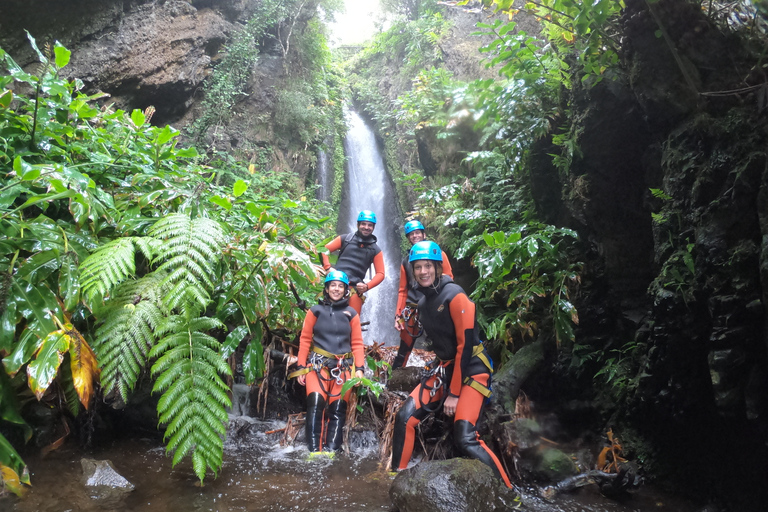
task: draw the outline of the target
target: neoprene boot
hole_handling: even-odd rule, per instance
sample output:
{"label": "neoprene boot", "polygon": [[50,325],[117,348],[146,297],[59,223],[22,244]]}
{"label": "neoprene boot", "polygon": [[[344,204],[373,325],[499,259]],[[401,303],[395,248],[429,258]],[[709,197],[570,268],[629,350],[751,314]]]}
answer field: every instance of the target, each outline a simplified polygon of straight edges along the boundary
{"label": "neoprene boot", "polygon": [[345,425],[348,406],[347,402],[342,399],[340,399],[328,405],[329,420],[327,436],[327,442],[328,450],[335,452],[341,450],[343,443],[343,430]]}
{"label": "neoprene boot", "polygon": [[323,430],[323,419],[326,402],[320,393],[314,392],[307,395],[307,408],[305,424],[306,442],[310,452],[316,452],[320,450]]}
{"label": "neoprene boot", "polygon": [[507,481],[502,475],[501,471],[486,447],[480,442],[474,425],[468,421],[464,420],[454,421],[454,435],[456,444],[464,455],[479,460],[489,466],[500,479]]}
{"label": "neoprene boot", "polygon": [[399,468],[405,443],[407,423],[416,410],[413,398],[408,397],[397,413],[393,434],[392,443],[392,456],[391,469],[396,472]]}

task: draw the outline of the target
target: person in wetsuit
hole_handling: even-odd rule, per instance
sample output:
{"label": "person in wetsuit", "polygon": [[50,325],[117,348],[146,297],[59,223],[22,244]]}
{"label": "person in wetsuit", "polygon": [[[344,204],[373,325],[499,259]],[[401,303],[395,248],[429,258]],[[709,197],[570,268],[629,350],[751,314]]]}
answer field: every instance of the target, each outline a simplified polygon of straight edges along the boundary
{"label": "person in wetsuit", "polygon": [[419,291],[423,294],[418,304],[419,318],[432,344],[436,357],[424,370],[421,382],[413,391],[397,413],[393,436],[392,469],[398,471],[407,467],[413,451],[416,426],[430,414],[442,408],[446,415],[453,418],[454,441],[463,455],[477,459],[491,467],[495,474],[510,488],[511,484],[498,458],[479,437],[476,427],[485,401],[490,395],[492,363],[476,332],[475,304],[470,301],[464,290],[449,277],[442,274],[442,251],[435,242],[421,241],[412,246],[409,259]]}
{"label": "person in wetsuit", "polygon": [[[418,301],[422,295],[417,289],[407,255],[402,262],[400,270],[400,278],[395,320],[395,328],[400,332],[400,345],[392,364],[393,368],[405,367],[413,347],[415,339],[421,334],[418,321],[417,306]],[[404,225],[405,236],[412,245],[426,239],[424,226],[419,220],[411,220]],[[442,250],[442,264],[443,274],[453,278],[452,268],[446,253]]]}
{"label": "person in wetsuit", "polygon": [[311,453],[321,451],[337,452],[342,448],[344,427],[350,390],[341,397],[341,388],[354,372],[356,377],[364,377],[364,349],[359,315],[349,304],[349,279],[344,272],[333,270],[326,275],[322,302],[310,308],[306,315],[301,333],[297,365],[299,369],[289,376],[306,386],[307,408],[305,427],[307,445]]}
{"label": "person in wetsuit", "polygon": [[[376,214],[369,210],[364,210],[359,213],[357,220],[357,231],[353,233],[340,235],[324,246],[330,252],[339,251],[337,262],[332,267],[327,254],[321,254],[323,269],[328,270],[339,270],[344,272],[348,275],[352,293],[349,301],[350,305],[360,314],[363,302],[363,294],[381,283],[385,277],[385,266],[382,252],[373,233],[376,223]],[[363,282],[365,275],[372,263],[376,274],[367,282]]]}

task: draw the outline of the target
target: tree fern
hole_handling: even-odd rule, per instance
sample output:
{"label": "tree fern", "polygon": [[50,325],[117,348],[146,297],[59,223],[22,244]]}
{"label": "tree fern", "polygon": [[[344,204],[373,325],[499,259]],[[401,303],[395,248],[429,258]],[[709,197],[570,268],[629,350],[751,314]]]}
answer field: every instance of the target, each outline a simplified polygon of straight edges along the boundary
{"label": "tree fern", "polygon": [[[159,421],[166,426],[167,449],[174,452],[173,465],[190,454],[196,475],[202,481],[209,467],[215,474],[221,466],[227,418],[226,407],[231,405],[227,387],[220,375],[230,375],[231,370],[219,353],[219,342],[205,332],[222,327],[220,320],[200,316],[210,302],[225,232],[217,221],[205,218],[192,219],[184,214],[170,214],[156,222],[146,237],[122,238],[109,243],[86,259],[81,267],[84,294],[91,300],[93,311],[102,318],[94,348],[102,368],[102,384],[107,391],[116,390],[126,401],[150,358],[157,358],[150,373],[156,378],[153,391],[162,393],[158,406]],[[132,279],[136,273],[135,254],[137,249],[142,251],[155,268],[139,279]]]}
{"label": "tree fern", "polygon": [[127,282],[117,288],[107,306],[97,311],[103,314],[104,321],[96,331],[97,340],[93,347],[102,369],[101,381],[106,392],[117,390],[126,402],[143,368],[147,365],[149,351],[155,340],[155,331],[168,312],[161,300],[163,290],[161,285],[164,278],[164,274],[152,273],[138,280]]}
{"label": "tree fern", "polygon": [[200,310],[189,302],[190,307],[183,307],[183,314],[169,316],[163,321],[159,330],[160,339],[150,352],[150,357],[159,357],[151,369],[156,380],[153,390],[163,392],[158,404],[159,422],[166,425],[167,450],[174,452],[173,465],[177,465],[187,454],[191,455],[194,471],[202,482],[208,467],[216,474],[222,462],[223,442],[228,418],[225,408],[232,405],[227,394],[229,390],[220,375],[230,375],[230,369],[218,352],[219,342],[204,332],[223,326],[217,319],[197,316]]}

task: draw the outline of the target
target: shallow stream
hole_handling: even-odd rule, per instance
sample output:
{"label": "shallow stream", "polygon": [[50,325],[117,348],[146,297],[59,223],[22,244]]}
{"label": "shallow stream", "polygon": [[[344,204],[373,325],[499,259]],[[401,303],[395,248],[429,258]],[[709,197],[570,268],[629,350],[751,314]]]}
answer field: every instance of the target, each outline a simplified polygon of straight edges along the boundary
{"label": "shallow stream", "polygon": [[[224,462],[218,478],[208,477],[204,486],[199,488],[190,466],[185,462],[173,469],[159,441],[144,438],[116,440],[110,445],[84,454],[71,443],[43,457],[27,455],[25,459],[31,469],[32,487],[23,500],[13,497],[0,499],[0,510],[18,512],[86,512],[107,510],[130,511],[213,511],[217,512],[316,511],[393,511],[388,493],[392,478],[378,468],[376,440],[372,433],[356,433],[351,437],[352,455],[309,461],[300,434],[294,447],[280,447],[281,433],[265,434],[270,430],[282,428],[284,424],[274,421],[258,421],[243,417],[233,417],[229,439],[225,445]],[[558,496],[554,502],[546,502],[537,497],[537,489],[524,489],[520,510],[543,512],[693,512],[697,509],[690,504],[661,494],[648,487],[644,487],[622,504],[601,496],[594,487],[587,486],[572,493]],[[135,489],[115,508],[104,507],[98,500],[92,499],[82,483],[82,471],[80,461],[82,457],[111,460],[117,471],[134,485]]]}

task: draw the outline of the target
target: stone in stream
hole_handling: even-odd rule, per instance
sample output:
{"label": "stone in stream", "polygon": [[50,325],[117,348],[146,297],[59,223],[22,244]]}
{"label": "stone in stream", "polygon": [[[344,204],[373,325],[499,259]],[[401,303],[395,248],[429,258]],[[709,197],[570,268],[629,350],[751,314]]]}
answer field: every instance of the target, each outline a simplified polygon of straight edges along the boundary
{"label": "stone in stream", "polygon": [[84,458],[80,460],[83,471],[83,483],[92,499],[97,499],[103,507],[112,508],[119,506],[127,495],[135,489],[135,486],[118,473],[114,468],[111,461],[107,460],[97,460]]}
{"label": "stone in stream", "polygon": [[501,480],[496,477],[490,467],[477,460],[461,458],[422,462],[399,473],[394,480],[389,492],[390,498],[400,512],[488,512],[512,510],[516,503],[517,496],[514,490],[507,488]]}

